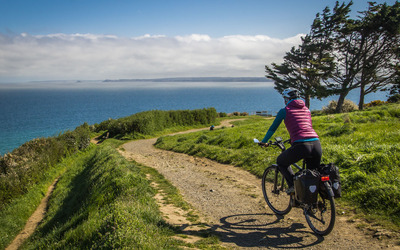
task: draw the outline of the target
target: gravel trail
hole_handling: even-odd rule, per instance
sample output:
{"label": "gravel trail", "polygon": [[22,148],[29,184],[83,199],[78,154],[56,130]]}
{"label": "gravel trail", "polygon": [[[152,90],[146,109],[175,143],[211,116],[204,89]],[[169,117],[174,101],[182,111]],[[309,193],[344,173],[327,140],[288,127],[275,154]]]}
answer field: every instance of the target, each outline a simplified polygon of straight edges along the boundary
{"label": "gravel trail", "polygon": [[[204,221],[208,222],[213,230],[219,235],[223,245],[230,249],[277,249],[281,248],[332,249],[400,249],[395,243],[399,240],[395,234],[371,225],[368,230],[357,229],[360,221],[346,212],[337,216],[336,222],[333,232],[325,237],[316,236],[308,226],[300,208],[295,208],[286,216],[276,216],[267,206],[263,199],[261,187],[261,180],[253,175],[235,166],[220,164],[204,158],[194,157],[183,154],[158,149],[153,146],[157,139],[145,139],[131,142],[124,144],[121,153],[127,158],[157,170],[175,186],[179,189],[185,200],[191,204],[201,215]],[[220,126],[229,126],[226,121]],[[185,131],[192,132],[197,130]]]}

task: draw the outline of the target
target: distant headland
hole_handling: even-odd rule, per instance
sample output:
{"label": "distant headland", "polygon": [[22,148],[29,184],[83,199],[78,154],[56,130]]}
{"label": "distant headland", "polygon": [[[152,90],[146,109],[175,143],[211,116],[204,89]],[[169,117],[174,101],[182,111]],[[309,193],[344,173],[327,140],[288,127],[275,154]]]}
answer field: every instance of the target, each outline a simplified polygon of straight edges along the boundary
{"label": "distant headland", "polygon": [[272,81],[264,77],[176,77],[174,78],[164,78],[142,79],[107,79],[102,82],[270,82]]}

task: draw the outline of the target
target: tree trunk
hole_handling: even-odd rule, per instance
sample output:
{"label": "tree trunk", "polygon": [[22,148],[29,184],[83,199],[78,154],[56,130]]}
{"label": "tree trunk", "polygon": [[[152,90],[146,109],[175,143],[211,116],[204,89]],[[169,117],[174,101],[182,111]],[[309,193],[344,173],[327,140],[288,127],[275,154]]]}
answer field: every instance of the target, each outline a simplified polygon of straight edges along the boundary
{"label": "tree trunk", "polygon": [[365,85],[363,84],[361,84],[360,89],[360,96],[359,103],[358,107],[359,105],[359,110],[363,110],[364,101],[365,95]]}
{"label": "tree trunk", "polygon": [[349,91],[343,91],[345,92],[341,92],[339,96],[338,103],[337,101],[336,113],[342,113],[342,110],[345,98],[347,96],[348,92]]}
{"label": "tree trunk", "polygon": [[310,95],[306,95],[305,98],[305,104],[308,109],[310,108]]}

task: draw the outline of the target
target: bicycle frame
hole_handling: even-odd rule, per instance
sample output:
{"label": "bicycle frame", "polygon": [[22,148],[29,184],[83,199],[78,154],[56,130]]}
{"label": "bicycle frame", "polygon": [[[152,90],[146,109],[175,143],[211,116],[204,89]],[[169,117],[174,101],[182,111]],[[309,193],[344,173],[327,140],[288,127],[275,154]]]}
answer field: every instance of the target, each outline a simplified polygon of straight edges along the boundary
{"label": "bicycle frame", "polygon": [[[274,179],[274,191],[272,192],[277,193],[280,191],[284,191],[282,190],[284,189],[283,185],[285,181],[286,181],[284,177],[282,176],[281,186],[282,187],[278,188],[277,183],[279,183],[278,180],[278,175],[280,171],[279,172],[279,167],[276,165],[277,166]],[[298,165],[299,164],[294,163],[294,164],[290,165],[293,166],[299,170],[301,170],[305,168],[303,166],[303,168]],[[276,190],[280,190],[278,191]]]}

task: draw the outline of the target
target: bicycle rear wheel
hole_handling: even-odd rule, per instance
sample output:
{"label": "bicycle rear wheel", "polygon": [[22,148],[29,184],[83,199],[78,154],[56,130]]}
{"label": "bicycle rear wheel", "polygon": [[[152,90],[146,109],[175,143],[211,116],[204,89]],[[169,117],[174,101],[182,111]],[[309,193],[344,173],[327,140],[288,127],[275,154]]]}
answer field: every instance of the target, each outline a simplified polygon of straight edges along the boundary
{"label": "bicycle rear wheel", "polygon": [[265,170],[263,175],[262,182],[262,187],[264,198],[268,205],[275,214],[283,215],[289,213],[292,207],[291,202],[292,196],[288,195],[285,191],[288,187],[288,186],[283,176],[276,165],[272,165]]}
{"label": "bicycle rear wheel", "polygon": [[330,194],[328,199],[324,199],[319,193],[317,202],[308,208],[305,208],[304,212],[306,220],[311,229],[317,234],[323,236],[328,235],[332,230],[334,226],[335,222],[335,207],[334,198]]}

